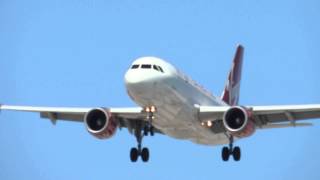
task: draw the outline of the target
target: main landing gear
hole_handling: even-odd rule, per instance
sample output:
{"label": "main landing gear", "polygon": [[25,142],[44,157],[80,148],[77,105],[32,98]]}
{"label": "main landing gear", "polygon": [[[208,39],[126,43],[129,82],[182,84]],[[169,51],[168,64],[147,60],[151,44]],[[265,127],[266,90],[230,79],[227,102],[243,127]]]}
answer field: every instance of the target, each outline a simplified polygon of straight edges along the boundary
{"label": "main landing gear", "polygon": [[136,136],[138,143],[138,147],[136,148],[131,148],[130,154],[130,158],[132,162],[136,162],[139,156],[141,156],[142,161],[144,162],[148,162],[149,158],[149,149],[147,148],[142,148],[141,141],[142,143],[142,139],[141,132],[139,132],[140,136],[139,134],[138,137],[136,132]]}
{"label": "main landing gear", "polygon": [[[147,123],[142,123],[136,124],[136,126],[134,130],[134,134],[136,138],[137,142],[137,147],[131,148],[130,153],[130,158],[132,162],[136,162],[137,161],[139,156],[140,156],[143,162],[148,162],[149,158],[149,149],[145,147],[143,149],[142,146],[142,140],[144,136],[148,136],[150,134],[152,137],[154,134],[154,129],[152,125],[152,121],[154,118],[154,112],[156,112],[156,108],[153,106],[149,107],[147,107],[145,108],[145,112],[147,112]],[[142,134],[142,130],[143,128],[143,132]]]}
{"label": "main landing gear", "polygon": [[222,160],[224,161],[228,161],[230,156],[232,155],[234,160],[237,161],[239,161],[241,157],[241,151],[240,147],[236,146],[237,147],[233,147],[233,136],[230,136],[229,141],[229,147],[223,147],[222,150]]}

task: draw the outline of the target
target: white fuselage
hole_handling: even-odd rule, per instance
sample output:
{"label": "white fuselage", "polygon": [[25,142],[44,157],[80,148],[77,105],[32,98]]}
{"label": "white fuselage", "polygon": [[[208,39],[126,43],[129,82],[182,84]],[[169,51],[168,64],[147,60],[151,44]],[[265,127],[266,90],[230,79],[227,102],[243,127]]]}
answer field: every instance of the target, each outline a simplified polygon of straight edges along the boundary
{"label": "white fuselage", "polygon": [[172,137],[180,139],[187,139],[199,144],[211,145],[228,143],[228,139],[224,133],[215,133],[209,128],[201,124],[197,115],[197,110],[196,105],[209,106],[226,106],[228,105],[197,84],[197,83],[186,76],[170,64],[158,58],[152,57],[144,57],[136,60],[127,72],[125,78],[126,87],[129,95],[139,106],[144,107],[156,106],[157,112],[153,121],[153,125],[164,133]]}

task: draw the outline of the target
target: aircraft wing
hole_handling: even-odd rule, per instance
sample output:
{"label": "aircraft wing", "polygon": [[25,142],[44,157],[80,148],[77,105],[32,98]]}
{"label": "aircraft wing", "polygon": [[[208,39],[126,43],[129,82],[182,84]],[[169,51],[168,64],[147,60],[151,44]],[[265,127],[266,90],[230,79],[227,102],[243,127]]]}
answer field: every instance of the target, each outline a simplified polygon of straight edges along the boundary
{"label": "aircraft wing", "polygon": [[[308,105],[285,105],[263,106],[245,106],[245,108],[252,112],[254,121],[255,121],[257,127],[264,128],[275,128],[284,127],[295,126],[295,122],[299,120],[305,120],[309,119],[320,118],[320,104],[310,104]],[[224,114],[231,106],[199,106],[199,118],[202,122],[210,120],[214,121],[217,120],[222,120]],[[301,123],[296,126],[307,126],[312,124],[306,123]],[[288,124],[278,124],[280,123],[290,123]]]}
{"label": "aircraft wing", "polygon": [[[52,120],[58,120],[77,121],[82,122],[84,118],[84,115],[89,111],[95,108],[88,108],[90,107],[85,108],[71,107],[44,107],[24,106],[23,106],[0,105],[0,110],[7,110],[20,111],[35,112],[40,113],[41,117],[44,118],[48,118]],[[144,116],[143,109],[139,107],[134,107],[132,108],[105,108],[103,109],[108,109],[113,115],[119,118],[134,119],[143,119]]]}
{"label": "aircraft wing", "polygon": [[[24,111],[28,112],[32,112],[39,113],[41,118],[45,118],[50,119],[53,124],[55,124],[57,120],[60,120],[76,122],[84,122],[84,117],[86,113],[95,108],[91,107],[80,108],[78,107],[46,107],[24,106],[0,105],[0,110]],[[118,120],[121,129],[123,127],[128,128],[129,132],[133,132],[132,131],[137,123],[142,124],[147,123],[146,119],[147,115],[141,107],[130,107],[126,108],[102,108],[107,110]],[[155,129],[155,132],[160,133],[160,130]]]}

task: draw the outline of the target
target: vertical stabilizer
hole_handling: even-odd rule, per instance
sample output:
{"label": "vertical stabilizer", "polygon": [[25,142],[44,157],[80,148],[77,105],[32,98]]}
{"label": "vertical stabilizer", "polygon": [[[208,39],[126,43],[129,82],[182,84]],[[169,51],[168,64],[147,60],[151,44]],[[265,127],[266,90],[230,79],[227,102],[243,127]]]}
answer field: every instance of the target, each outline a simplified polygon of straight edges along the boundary
{"label": "vertical stabilizer", "polygon": [[242,45],[238,45],[236,51],[233,61],[231,70],[230,70],[226,84],[223,92],[221,98],[223,101],[232,106],[237,105],[238,105],[240,89],[241,74],[242,68],[243,56],[244,52],[244,48]]}

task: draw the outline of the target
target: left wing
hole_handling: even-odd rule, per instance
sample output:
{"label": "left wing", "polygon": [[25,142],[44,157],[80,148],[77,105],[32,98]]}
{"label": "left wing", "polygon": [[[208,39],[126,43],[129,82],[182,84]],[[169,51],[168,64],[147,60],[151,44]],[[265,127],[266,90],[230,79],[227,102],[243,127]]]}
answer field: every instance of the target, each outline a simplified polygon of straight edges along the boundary
{"label": "left wing", "polygon": [[[270,128],[285,127],[289,127],[286,125],[279,125],[279,123],[283,123],[288,122],[295,126],[295,122],[299,120],[305,120],[309,119],[320,118],[320,104],[311,104],[307,105],[286,105],[264,106],[245,106],[245,108],[249,110],[252,114],[257,127],[264,128]],[[219,120],[223,119],[223,115],[231,106],[198,106],[199,112],[199,119],[203,122],[211,120],[212,121]],[[302,126],[311,125],[305,123],[300,125]]]}

